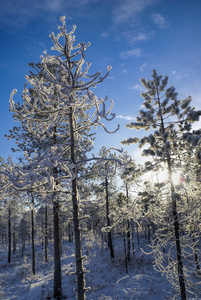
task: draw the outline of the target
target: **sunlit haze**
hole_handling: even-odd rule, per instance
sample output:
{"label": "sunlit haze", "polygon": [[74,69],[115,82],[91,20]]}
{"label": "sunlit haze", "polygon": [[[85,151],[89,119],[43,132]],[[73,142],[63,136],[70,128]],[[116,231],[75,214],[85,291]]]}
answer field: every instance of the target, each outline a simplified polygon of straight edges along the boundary
{"label": "sunlit haze", "polygon": [[[147,174],[145,179],[148,180],[150,180],[155,183],[167,182],[169,178],[168,173],[166,170],[161,170],[163,171],[155,172],[151,172],[148,174]],[[176,171],[172,173],[172,180],[175,185],[176,185],[180,184],[181,176],[181,172],[177,171],[176,173]]]}

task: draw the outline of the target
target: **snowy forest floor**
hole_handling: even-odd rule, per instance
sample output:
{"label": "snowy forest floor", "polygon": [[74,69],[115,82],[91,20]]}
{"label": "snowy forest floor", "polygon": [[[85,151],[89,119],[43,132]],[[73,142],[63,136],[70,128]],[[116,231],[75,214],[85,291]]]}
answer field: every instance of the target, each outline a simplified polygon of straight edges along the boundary
{"label": "snowy forest floor", "polygon": [[[134,254],[131,254],[131,260],[128,266],[128,272],[126,274],[124,257],[123,238],[118,237],[114,239],[114,246],[115,258],[113,263],[110,258],[109,249],[98,241],[92,233],[90,237],[83,238],[83,255],[88,256],[84,262],[85,268],[90,271],[86,276],[86,286],[91,288],[86,295],[86,299],[95,300],[148,299],[146,300],[176,299],[180,299],[176,291],[172,289],[165,276],[163,276],[153,268],[153,259],[151,255],[147,255],[142,252],[142,248],[146,251],[150,251],[150,249],[141,238],[141,245],[136,245]],[[36,276],[33,275],[31,269],[31,245],[27,246],[23,258],[20,247],[13,256],[9,265],[7,262],[7,250],[4,245],[0,245],[0,300],[12,300],[16,299],[21,300],[39,300],[52,299],[53,285],[53,244],[49,243],[48,248],[48,262],[44,262],[44,250],[42,250],[41,244],[36,246]],[[75,290],[75,275],[69,275],[75,270],[74,255],[74,244],[68,241],[64,241],[62,245],[62,285],[64,298],[71,300],[76,299]],[[188,299],[196,299],[190,295]]]}

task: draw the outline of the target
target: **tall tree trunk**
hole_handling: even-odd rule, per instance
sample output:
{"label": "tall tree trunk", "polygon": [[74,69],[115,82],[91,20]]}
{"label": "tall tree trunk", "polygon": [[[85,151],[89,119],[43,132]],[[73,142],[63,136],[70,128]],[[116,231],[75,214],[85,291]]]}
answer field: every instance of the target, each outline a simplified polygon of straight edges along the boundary
{"label": "tall tree trunk", "polygon": [[[128,217],[127,220],[127,258],[129,262],[130,260],[130,254],[131,244],[130,229],[130,221]],[[126,190],[127,206],[127,210],[128,208],[129,198],[128,189],[128,185],[126,181]]]}
{"label": "tall tree trunk", "polygon": [[11,259],[11,210],[9,205],[8,212],[8,263],[10,263]]}
{"label": "tall tree trunk", "polygon": [[181,300],[186,300],[186,295],[185,280],[183,268],[183,264],[182,257],[180,239],[179,224],[177,208],[177,205],[175,197],[175,192],[174,185],[172,181],[172,169],[170,157],[168,157],[167,162],[168,167],[169,179],[171,186],[171,193],[172,201],[173,215],[174,227],[175,241],[176,249],[177,263],[178,269],[179,283],[181,296]]}
{"label": "tall tree trunk", "polygon": [[131,244],[130,229],[130,221],[131,220],[127,219],[127,257],[129,262],[130,260],[130,254]]}
{"label": "tall tree trunk", "polygon": [[15,200],[14,198],[13,205],[14,209],[13,224],[13,254],[15,254],[16,250],[16,216],[15,211],[16,213],[16,209],[15,205],[16,207]]}
{"label": "tall tree trunk", "polygon": [[134,224],[133,219],[131,219],[131,223],[132,233],[132,249],[134,255],[134,226],[133,222]]}
{"label": "tall tree trunk", "polygon": [[47,203],[46,201],[45,210],[45,262],[49,261],[48,260],[48,253],[47,249],[48,243],[48,229],[47,231],[48,227],[48,221],[47,214],[48,216],[47,211]]}
{"label": "tall tree trunk", "polygon": [[69,242],[71,243],[72,242],[71,235],[71,224],[69,220],[68,226],[68,230]]}
{"label": "tall tree trunk", "polygon": [[32,192],[31,195],[32,200],[31,207],[31,216],[32,232],[32,271],[35,276],[35,242],[34,240],[35,236],[34,238],[35,233],[34,222],[34,198]]}
{"label": "tall tree trunk", "polygon": [[[63,298],[62,297],[62,284],[61,265],[61,252],[60,245],[61,247],[60,240],[60,221],[59,212],[60,208],[58,195],[55,191],[55,193],[53,193],[53,219],[54,227],[53,231],[54,239],[54,298],[59,299]],[[58,177],[58,169],[55,167],[53,170],[53,174],[55,181],[56,186],[58,183],[57,179]],[[54,144],[57,144],[57,128],[58,127],[54,126],[54,135],[53,133]],[[54,106],[56,109],[56,102]]]}
{"label": "tall tree trunk", "polygon": [[44,231],[44,223],[42,219],[41,230],[42,230],[41,239],[42,251],[44,248],[44,234],[45,236]]}
{"label": "tall tree trunk", "polygon": [[[109,209],[109,201],[108,184],[108,180],[107,176],[105,176],[105,180],[106,192],[106,216],[107,224],[108,228],[110,226]],[[114,253],[112,241],[112,238],[111,229],[108,233],[108,246],[110,249],[110,253],[111,259],[114,259]]]}
{"label": "tall tree trunk", "polygon": [[139,232],[138,228],[139,228],[137,221],[136,223],[136,230],[137,234],[138,246],[140,244],[139,237]]}
{"label": "tall tree trunk", "polygon": [[172,196],[173,200],[173,210],[174,224],[175,240],[177,256],[178,271],[179,281],[180,286],[181,298],[182,300],[186,300],[185,279],[184,277],[183,266],[181,250],[180,241],[179,225],[177,209],[176,205],[176,201],[174,198],[174,196]]}
{"label": "tall tree trunk", "polygon": [[83,267],[82,248],[81,237],[79,215],[79,208],[77,200],[77,182],[76,178],[72,180],[72,191],[73,213],[74,233],[75,253],[76,267],[77,287],[77,296],[78,300],[82,300],[85,299],[85,275]]}
{"label": "tall tree trunk", "polygon": [[62,246],[64,235],[63,234],[63,230],[61,225],[60,228],[60,253],[62,256],[63,247],[62,249],[63,244]]}
{"label": "tall tree trunk", "polygon": [[[72,194],[73,214],[74,234],[75,256],[76,269],[77,287],[77,299],[80,300],[84,300],[85,298],[85,275],[83,266],[82,249],[81,235],[80,228],[79,211],[79,207],[77,191],[77,179],[76,168],[75,165],[73,169],[75,176],[73,180],[72,178]],[[74,165],[76,161],[75,156],[75,145],[74,128],[75,124],[74,123],[73,109],[74,108],[70,107],[69,119],[70,129],[71,151],[71,160]]]}
{"label": "tall tree trunk", "polygon": [[61,259],[60,254],[61,256],[60,247],[60,230],[59,211],[59,200],[57,199],[57,195],[54,195],[53,204],[53,210],[54,230],[54,298],[59,299],[61,299],[62,295],[62,287],[61,268]]}

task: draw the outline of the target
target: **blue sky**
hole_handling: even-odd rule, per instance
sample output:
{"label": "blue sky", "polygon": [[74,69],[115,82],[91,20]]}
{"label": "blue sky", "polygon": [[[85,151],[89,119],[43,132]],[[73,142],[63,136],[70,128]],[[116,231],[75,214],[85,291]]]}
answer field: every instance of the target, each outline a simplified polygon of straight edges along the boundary
{"label": "blue sky", "polygon": [[[100,71],[104,74],[108,65],[113,66],[110,75],[95,91],[98,97],[105,97],[105,95],[114,100],[115,105],[112,111],[116,113],[116,119],[108,124],[108,129],[114,130],[116,125],[120,124],[120,129],[115,135],[108,135],[99,129],[96,144],[97,152],[102,145],[120,147],[120,141],[131,136],[138,136],[143,133],[125,128],[124,125],[135,118],[142,102],[140,95],[142,89],[139,81],[140,77],[150,78],[153,69],[157,70],[160,74],[169,76],[169,85],[175,85],[181,99],[191,94],[193,98],[192,104],[200,110],[201,98],[201,0],[81,0],[36,0],[32,1],[24,0],[0,0],[0,32],[1,36],[0,53],[0,95],[1,99],[0,122],[0,156],[6,157],[12,153],[10,149],[14,144],[3,137],[15,124],[9,111],[9,97],[14,87],[19,91],[14,98],[16,102],[21,100],[20,96],[25,82],[25,75],[29,73],[28,62],[40,62],[40,55],[46,50],[50,55],[52,43],[49,34],[53,31],[57,33],[57,25],[60,25],[60,16],[65,15],[68,31],[75,23],[77,27],[75,34],[77,42],[91,42],[91,46],[86,50],[86,61],[92,62],[91,72]],[[136,146],[123,147],[139,160],[139,152]]]}

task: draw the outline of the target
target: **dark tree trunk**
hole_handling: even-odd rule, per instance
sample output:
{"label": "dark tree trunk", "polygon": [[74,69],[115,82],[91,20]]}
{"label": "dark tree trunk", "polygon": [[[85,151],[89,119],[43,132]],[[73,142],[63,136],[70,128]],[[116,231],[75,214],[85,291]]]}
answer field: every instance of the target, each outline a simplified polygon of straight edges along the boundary
{"label": "dark tree trunk", "polygon": [[[77,299],[80,300],[84,300],[85,298],[85,275],[83,265],[82,250],[81,233],[80,228],[79,211],[79,207],[77,191],[77,178],[76,169],[74,166],[73,170],[75,175],[74,179],[72,179],[72,193],[73,215],[74,234],[75,254],[76,271],[77,285]],[[74,108],[70,107],[69,119],[70,129],[71,151],[71,160],[74,165],[76,160],[75,157],[75,146],[74,129],[75,125],[74,122],[73,109]]]}
{"label": "dark tree trunk", "polygon": [[48,216],[47,211],[47,204],[46,202],[45,209],[45,262],[49,261],[48,260],[48,249],[47,251],[48,243],[48,221],[47,214]]}
{"label": "dark tree trunk", "polygon": [[14,215],[13,219],[14,223],[13,226],[14,224],[13,229],[13,254],[15,254],[16,250],[16,221],[15,208],[16,210],[15,206],[16,204],[15,203],[15,199],[13,204],[14,206]]}
{"label": "dark tree trunk", "polygon": [[[60,218],[59,213],[60,207],[59,203],[58,194],[55,192],[53,195],[53,219],[54,227],[53,231],[54,239],[54,298],[59,299],[63,298],[62,297],[62,284],[61,265],[61,252],[60,245],[61,247],[60,240]],[[57,179],[58,177],[58,169],[55,167],[53,170],[53,174],[55,181],[56,186],[58,183]],[[55,125],[54,130],[54,136],[53,134],[54,143],[57,144],[57,128]],[[56,102],[55,104],[55,109],[56,107]]]}
{"label": "dark tree trunk", "polygon": [[133,219],[131,219],[131,223],[132,233],[132,249],[134,255],[134,230]]}
{"label": "dark tree trunk", "polygon": [[42,219],[42,225],[41,226],[42,230],[41,239],[42,251],[44,248],[44,223]]}
{"label": "dark tree trunk", "polygon": [[174,224],[175,240],[177,256],[178,272],[180,288],[181,296],[181,300],[186,300],[186,299],[185,280],[183,270],[183,265],[181,251],[180,241],[179,226],[177,209],[176,204],[176,200],[173,200],[173,208]]}
{"label": "dark tree trunk", "polygon": [[136,223],[136,230],[137,234],[138,246],[140,244],[139,237],[139,233],[138,226],[139,228],[138,223]]}
{"label": "dark tree trunk", "polygon": [[77,187],[76,178],[72,180],[72,189],[73,197],[72,195],[73,207],[73,213],[74,233],[75,253],[76,267],[77,287],[77,296],[78,300],[82,300],[85,299],[85,276],[83,267],[82,248],[81,237],[79,215],[79,207],[77,201]]}
{"label": "dark tree trunk", "polygon": [[127,257],[129,262],[130,260],[130,255],[131,243],[130,240],[131,242],[130,231],[130,221],[131,220],[127,219]]}
{"label": "dark tree trunk", "polygon": [[[109,200],[108,185],[108,180],[106,175],[105,179],[106,193],[106,215],[107,225],[109,228],[110,224],[109,211]],[[111,259],[114,259],[114,253],[112,241],[112,238],[111,229],[108,233],[108,246],[110,249],[110,253]]]}
{"label": "dark tree trunk", "polygon": [[31,210],[31,216],[32,232],[32,271],[35,276],[35,244],[34,237],[35,239],[34,235],[35,233],[34,222],[34,198],[32,194],[31,195],[32,199]]}
{"label": "dark tree trunk", "polygon": [[22,251],[21,254],[22,252],[22,257],[24,253],[24,248],[23,247],[24,245],[23,240],[23,236],[21,239],[22,245],[22,249],[21,247]]}
{"label": "dark tree trunk", "polygon": [[8,213],[8,263],[10,263],[11,259],[11,211],[9,206]]}
{"label": "dark tree trunk", "polygon": [[186,300],[185,277],[184,276],[183,268],[183,265],[180,240],[179,224],[177,208],[177,205],[174,193],[175,193],[173,181],[172,183],[172,169],[171,164],[170,157],[168,157],[167,161],[169,177],[170,182],[171,186],[172,206],[173,211],[174,229],[175,239],[176,251],[177,261],[178,273],[180,290],[181,296],[181,300]]}
{"label": "dark tree trunk", "polygon": [[[127,230],[126,228],[127,234],[127,258],[129,262],[130,260],[130,254],[131,244],[130,240],[131,242],[130,231],[130,221],[127,217]],[[126,182],[126,190],[127,206],[128,209],[128,204],[129,200],[128,202],[129,197],[128,190],[128,186]]]}
{"label": "dark tree trunk", "polygon": [[61,262],[60,253],[61,255],[60,248],[60,231],[59,212],[59,202],[56,195],[54,195],[53,204],[53,210],[54,230],[54,298],[59,299],[61,299],[62,295],[62,287],[61,268]]}
{"label": "dark tree trunk", "polygon": [[71,243],[72,242],[71,233],[71,224],[69,220],[68,226],[68,230],[69,242]]}
{"label": "dark tree trunk", "polygon": [[63,233],[62,226],[60,226],[60,255],[62,255],[63,247],[62,249],[63,237]]}

